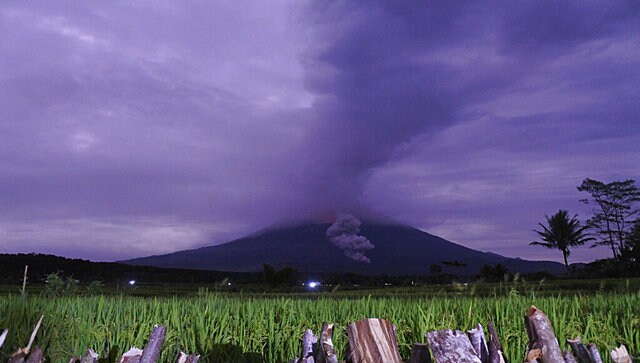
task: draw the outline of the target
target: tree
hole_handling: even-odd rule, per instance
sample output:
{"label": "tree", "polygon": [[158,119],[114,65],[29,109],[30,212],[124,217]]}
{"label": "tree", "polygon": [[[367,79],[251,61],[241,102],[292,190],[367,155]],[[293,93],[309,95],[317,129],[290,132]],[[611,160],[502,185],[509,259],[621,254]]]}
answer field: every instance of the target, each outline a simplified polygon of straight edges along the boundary
{"label": "tree", "polygon": [[551,217],[545,215],[547,226],[541,223],[538,224],[543,230],[533,230],[540,236],[541,240],[532,242],[529,245],[537,245],[552,249],[559,249],[563,254],[565,266],[568,270],[568,257],[570,254],[570,247],[574,247],[582,245],[587,241],[594,240],[586,232],[589,226],[581,226],[576,214],[570,219],[567,210],[560,210]]}
{"label": "tree", "polygon": [[633,226],[630,230],[626,235],[625,240],[625,247],[621,252],[621,256],[623,259],[633,261],[640,264],[640,219],[636,219]]}
{"label": "tree", "polygon": [[594,216],[586,223],[602,237],[595,242],[593,246],[603,245],[607,245],[611,248],[614,258],[619,258],[621,251],[625,250],[625,236],[633,217],[640,211],[635,204],[640,201],[640,189],[635,185],[635,181],[631,179],[623,181],[616,181],[606,184],[599,181],[587,178],[582,183],[577,189],[591,194],[591,199],[580,199],[584,204],[595,203],[593,211]]}

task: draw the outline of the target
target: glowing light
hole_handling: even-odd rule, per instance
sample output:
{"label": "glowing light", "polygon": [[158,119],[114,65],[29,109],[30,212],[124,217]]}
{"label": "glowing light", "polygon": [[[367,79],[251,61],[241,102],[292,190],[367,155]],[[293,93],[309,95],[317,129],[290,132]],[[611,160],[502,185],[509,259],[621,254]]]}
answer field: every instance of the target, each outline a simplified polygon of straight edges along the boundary
{"label": "glowing light", "polygon": [[128,282],[130,286],[131,284],[132,286],[135,285],[136,281],[135,280],[131,280]]}
{"label": "glowing light", "polygon": [[313,289],[319,286],[320,284],[320,282],[316,281],[311,281],[307,283],[307,286],[312,289]]}

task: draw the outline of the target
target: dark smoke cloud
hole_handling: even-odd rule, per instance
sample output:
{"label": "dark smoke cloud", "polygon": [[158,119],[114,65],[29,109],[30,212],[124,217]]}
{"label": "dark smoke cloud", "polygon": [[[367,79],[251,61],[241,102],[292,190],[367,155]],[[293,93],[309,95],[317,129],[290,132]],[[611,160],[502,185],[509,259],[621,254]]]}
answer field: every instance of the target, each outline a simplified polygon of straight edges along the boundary
{"label": "dark smoke cloud", "polygon": [[[587,216],[575,188],[585,176],[605,180],[639,178],[640,92],[640,4],[636,1],[476,1],[373,1],[361,2],[205,2],[197,3],[137,1],[74,4],[58,3],[4,2],[0,7],[0,70],[0,96],[0,252],[41,251],[107,260],[126,257],[123,246],[138,256],[226,241],[280,221],[334,218],[336,211],[349,211],[365,222],[380,213],[475,248],[525,257],[556,257],[553,252],[526,247],[538,220],[560,208]],[[572,254],[579,260],[593,259],[596,249]]]}
{"label": "dark smoke cloud", "polygon": [[337,217],[335,222],[327,229],[326,234],[327,236],[334,245],[343,251],[346,256],[358,262],[371,263],[370,259],[363,253],[376,247],[365,237],[360,235],[359,236],[361,222],[351,214],[339,214]]}

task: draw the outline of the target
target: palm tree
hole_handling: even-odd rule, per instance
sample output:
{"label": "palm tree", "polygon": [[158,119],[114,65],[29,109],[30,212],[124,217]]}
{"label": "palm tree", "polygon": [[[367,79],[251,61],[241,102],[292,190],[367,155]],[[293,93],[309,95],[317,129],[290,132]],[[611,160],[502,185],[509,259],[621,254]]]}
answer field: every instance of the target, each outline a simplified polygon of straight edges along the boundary
{"label": "palm tree", "polygon": [[531,242],[530,245],[537,245],[552,249],[557,249],[562,251],[565,265],[568,270],[568,257],[570,254],[570,247],[580,246],[589,241],[594,239],[586,233],[588,226],[581,226],[576,214],[569,220],[568,210],[560,210],[551,217],[546,216],[547,226],[539,223],[543,230],[534,230],[541,237],[540,241]]}

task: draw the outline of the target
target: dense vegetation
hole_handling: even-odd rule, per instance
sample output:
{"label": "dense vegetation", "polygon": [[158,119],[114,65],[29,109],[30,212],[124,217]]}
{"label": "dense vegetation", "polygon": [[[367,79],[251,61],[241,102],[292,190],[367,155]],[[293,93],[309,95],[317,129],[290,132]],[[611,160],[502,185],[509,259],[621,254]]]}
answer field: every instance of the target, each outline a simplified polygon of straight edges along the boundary
{"label": "dense vegetation", "polygon": [[162,359],[163,363],[173,361],[179,350],[204,353],[207,362],[231,362],[250,361],[284,362],[298,354],[300,335],[309,327],[317,330],[323,321],[332,321],[338,324],[335,340],[338,350],[342,351],[346,342],[345,331],[347,323],[366,317],[387,318],[397,325],[402,356],[408,358],[411,342],[424,342],[425,331],[448,328],[468,329],[478,322],[495,321],[507,354],[512,362],[521,361],[526,348],[527,340],[523,324],[523,313],[532,304],[544,310],[552,320],[560,341],[580,335],[584,340],[595,342],[604,351],[621,342],[627,345],[637,355],[640,342],[640,291],[570,295],[540,296],[533,290],[523,295],[516,289],[494,290],[494,297],[478,297],[467,291],[457,295],[396,295],[391,290],[384,296],[337,295],[326,293],[301,297],[283,295],[279,296],[209,293],[187,298],[173,297],[144,298],[123,296],[67,297],[54,298],[7,296],[0,299],[0,326],[10,326],[12,330],[0,356],[3,361],[11,349],[26,343],[33,325],[41,313],[45,314],[44,324],[36,343],[43,347],[52,362],[61,362],[90,346],[114,362],[117,356],[132,346],[143,346],[154,324],[167,324],[168,335]]}

